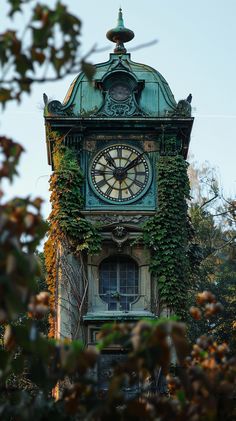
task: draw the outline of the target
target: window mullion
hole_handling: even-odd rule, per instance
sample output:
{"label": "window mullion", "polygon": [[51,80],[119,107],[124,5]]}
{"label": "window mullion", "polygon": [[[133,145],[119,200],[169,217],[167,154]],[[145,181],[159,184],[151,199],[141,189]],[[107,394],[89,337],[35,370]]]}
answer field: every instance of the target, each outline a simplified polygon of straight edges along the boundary
{"label": "window mullion", "polygon": [[118,257],[117,262],[117,290],[120,294],[120,260]]}

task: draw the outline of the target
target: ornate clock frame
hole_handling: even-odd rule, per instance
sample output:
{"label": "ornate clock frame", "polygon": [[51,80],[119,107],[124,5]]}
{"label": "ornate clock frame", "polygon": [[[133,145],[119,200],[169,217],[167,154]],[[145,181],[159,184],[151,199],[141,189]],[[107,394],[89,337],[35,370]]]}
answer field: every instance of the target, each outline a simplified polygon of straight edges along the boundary
{"label": "ornate clock frame", "polygon": [[[86,210],[108,210],[113,211],[125,209],[128,210],[156,210],[156,169],[157,153],[151,151],[155,149],[156,142],[149,142],[150,151],[145,151],[145,141],[129,140],[130,136],[128,131],[117,144],[116,135],[114,134],[114,139],[108,139],[104,136],[103,140],[98,140],[93,143],[95,146],[95,152],[87,150],[82,156],[81,164],[86,175],[84,196],[85,194],[85,206]],[[126,147],[135,150],[140,154],[144,153],[146,166],[149,172],[145,185],[140,194],[134,195],[127,200],[111,200],[103,195],[99,190],[95,188],[92,173],[91,173],[94,161],[99,154],[103,151],[118,145],[125,148]],[[90,139],[85,140],[85,149],[87,149]]]}

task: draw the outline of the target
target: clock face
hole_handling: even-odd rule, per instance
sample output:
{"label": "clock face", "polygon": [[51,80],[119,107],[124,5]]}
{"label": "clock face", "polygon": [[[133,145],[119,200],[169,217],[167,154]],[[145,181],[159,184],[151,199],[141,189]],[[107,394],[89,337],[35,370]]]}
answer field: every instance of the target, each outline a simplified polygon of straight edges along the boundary
{"label": "clock face", "polygon": [[128,85],[124,83],[120,82],[116,83],[110,88],[110,96],[114,99],[118,101],[122,101],[128,98],[130,94],[130,89]]}
{"label": "clock face", "polygon": [[141,197],[147,190],[151,182],[151,170],[149,160],[145,155],[135,148],[127,145],[113,145],[102,150],[93,158],[91,166],[91,184],[94,190],[102,196],[106,201],[119,203],[122,202],[129,202],[134,201]]}

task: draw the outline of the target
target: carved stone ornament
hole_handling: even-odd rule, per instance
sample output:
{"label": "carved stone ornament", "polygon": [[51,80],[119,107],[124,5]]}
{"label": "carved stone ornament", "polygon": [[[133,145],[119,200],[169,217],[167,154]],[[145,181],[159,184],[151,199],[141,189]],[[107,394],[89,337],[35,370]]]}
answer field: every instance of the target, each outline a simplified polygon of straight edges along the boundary
{"label": "carved stone ornament", "polygon": [[74,105],[72,105],[66,109],[64,109],[64,107],[62,103],[59,101],[55,100],[50,102],[47,104],[47,109],[49,113],[53,115],[68,116],[74,116],[73,109]]}
{"label": "carved stone ornament", "polygon": [[118,62],[115,62],[113,66],[111,68],[111,72],[115,70],[120,70],[125,71],[129,73],[133,73],[132,72],[129,67],[123,59],[122,56],[120,56]]}
{"label": "carved stone ornament", "polygon": [[100,214],[98,215],[92,215],[90,216],[86,215],[86,218],[92,221],[97,222],[108,225],[109,224],[115,224],[119,223],[128,224],[134,224],[134,225],[138,224],[142,224],[150,217],[147,215],[126,215],[108,214],[106,215]]}
{"label": "carved stone ornament", "polygon": [[192,96],[188,95],[187,99],[183,99],[179,101],[174,111],[170,112],[167,112],[167,116],[178,117],[191,117],[191,112],[192,108],[190,103],[192,99]]}
{"label": "carved stone ornament", "polygon": [[121,249],[123,245],[127,240],[129,236],[127,231],[124,226],[118,225],[112,230],[112,240],[118,245],[118,249]]}
{"label": "carved stone ornament", "polygon": [[177,105],[176,112],[176,113],[178,116],[191,117],[191,107],[190,103],[186,100],[180,100]]}
{"label": "carved stone ornament", "polygon": [[113,230],[113,236],[116,238],[121,239],[127,236],[127,232],[125,228],[126,227],[120,226],[116,226]]}
{"label": "carved stone ornament", "polygon": [[98,111],[97,115],[101,115],[111,117],[116,117],[139,116],[145,116],[145,114],[139,107],[135,99],[133,94],[130,94],[128,98],[126,100],[122,101],[117,101],[112,98],[109,93],[106,93],[106,94],[102,108]]}

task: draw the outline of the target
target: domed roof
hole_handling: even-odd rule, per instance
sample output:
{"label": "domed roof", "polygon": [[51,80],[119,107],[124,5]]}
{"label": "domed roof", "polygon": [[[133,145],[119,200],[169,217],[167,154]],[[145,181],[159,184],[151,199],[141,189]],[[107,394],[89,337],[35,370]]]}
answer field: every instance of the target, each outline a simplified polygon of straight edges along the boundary
{"label": "domed roof", "polygon": [[[147,65],[133,62],[123,43],[129,41],[133,38],[134,34],[131,30],[125,28],[121,8],[119,11],[117,27],[107,32],[107,37],[112,41],[117,43],[114,51],[107,62],[94,65],[96,69],[92,84],[83,72],[76,77],[72,83],[62,104],[58,101],[53,101],[48,104],[45,111],[47,115],[57,115],[72,116],[80,118],[87,117],[103,117],[101,118],[117,117],[128,118],[139,115],[148,118],[152,118],[165,117],[173,113],[176,109],[177,105],[168,83],[158,71]],[[119,84],[130,90],[130,98],[112,98],[111,89],[112,83],[114,86]]]}
{"label": "domed roof", "polygon": [[130,58],[130,54],[124,54],[120,56],[116,54],[111,54],[109,61],[96,65],[96,72],[94,78],[94,83],[91,84],[83,72],[72,82],[63,103],[65,111],[68,107],[73,108],[73,114],[80,116],[93,116],[102,107],[104,96],[102,92],[98,87],[98,82],[116,72],[118,80],[122,74],[133,75],[137,81],[143,82],[144,86],[141,92],[139,102],[139,106],[143,113],[147,117],[160,117],[167,116],[169,112],[173,112],[177,105],[168,83],[160,73],[151,67],[147,65],[133,62]]}

